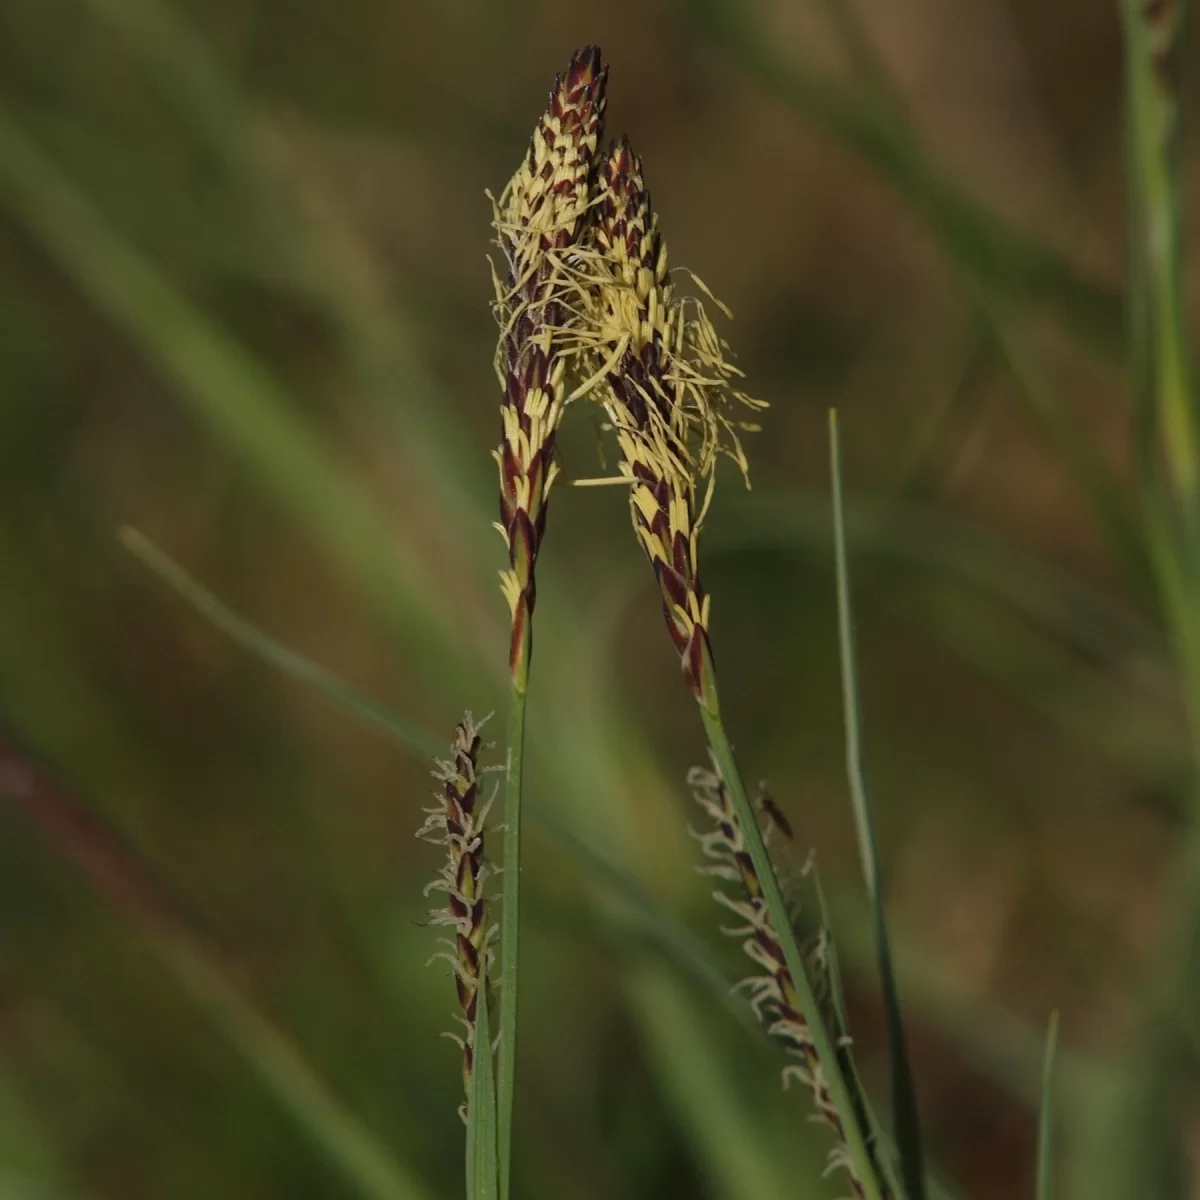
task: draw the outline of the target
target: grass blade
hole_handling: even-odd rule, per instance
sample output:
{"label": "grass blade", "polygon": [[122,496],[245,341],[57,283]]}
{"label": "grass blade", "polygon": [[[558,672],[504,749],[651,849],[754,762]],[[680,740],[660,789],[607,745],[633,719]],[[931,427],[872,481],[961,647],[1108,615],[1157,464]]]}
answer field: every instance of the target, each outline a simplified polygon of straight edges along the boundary
{"label": "grass blade", "polygon": [[[1121,0],[1125,50],[1127,187],[1129,191],[1131,287],[1129,310],[1133,378],[1140,390],[1139,449],[1146,538],[1157,575],[1161,611],[1170,635],[1188,716],[1194,769],[1200,768],[1200,431],[1182,291],[1182,224],[1180,214],[1179,70],[1187,0],[1151,4],[1136,0]],[[1113,1197],[1184,1194],[1190,1169],[1184,1121],[1194,1064],[1189,1045],[1195,995],[1200,987],[1200,834],[1193,773],[1190,822],[1181,834],[1173,918],[1145,1002],[1140,1031],[1125,1069],[1121,1093],[1095,1125],[1096,1192]]]}
{"label": "grass blade", "polygon": [[489,984],[486,961],[481,960],[474,1059],[467,1113],[466,1159],[469,1200],[496,1200],[498,1193],[497,1120],[488,993]]}
{"label": "grass blade", "polygon": [[1018,347],[1010,313],[1032,301],[1047,301],[1100,353],[1109,355],[1123,344],[1119,297],[1083,281],[1066,259],[980,205],[936,166],[903,116],[878,84],[859,95],[784,57],[747,6],[731,0],[691,0],[700,23],[751,76],[839,144],[852,152],[892,185],[925,222],[960,275],[998,357],[1012,376],[1017,395],[1056,453],[1061,456],[1132,579],[1145,581],[1144,557],[1138,553],[1135,522],[1118,485],[1057,399],[1041,382]]}
{"label": "grass blade", "polygon": [[433,734],[350,686],[333,673],[303,656],[269,635],[228,607],[168,556],[141,532],[126,526],[117,534],[122,545],[157,577],[230,639],[287,676],[318,690],[333,702],[388,736],[390,740],[422,759],[435,758],[445,748]]}
{"label": "grass blade", "polygon": [[980,205],[936,166],[902,119],[892,109],[822,77],[787,58],[762,25],[752,6],[733,0],[690,0],[687,6],[701,30],[768,91],[858,158],[894,187],[945,245],[953,260],[989,291],[1051,306],[1069,326],[1086,338],[1088,345],[1113,358],[1123,343],[1120,296],[1083,279],[1063,256]]}
{"label": "grass blade", "polygon": [[521,817],[529,655],[527,638],[526,648],[513,679],[507,740],[504,798],[504,863],[502,880],[500,1029],[499,1038],[497,1103],[501,1197],[507,1200],[510,1187],[511,1147],[515,1082],[519,969]]}
{"label": "grass blade", "polygon": [[[123,545],[160,580],[233,641],[281,673],[317,691],[371,728],[423,760],[437,757],[445,750],[440,738],[348,684],[337,675],[295,651],[228,607],[139,531],[126,526],[118,535]],[[726,977],[720,972],[706,948],[691,932],[651,900],[640,880],[630,872],[609,862],[589,843],[547,813],[531,812],[531,818],[576,856],[605,888],[636,912],[636,919],[655,946],[720,1000],[729,1004],[734,1014],[750,1028],[759,1028],[744,1004],[735,1004]]]}
{"label": "grass blade", "polygon": [[0,109],[0,200],[99,310],[139,348],[208,430],[252,466],[255,478],[273,498],[302,522],[315,539],[349,567],[367,595],[406,638],[412,654],[432,677],[441,680],[463,664],[443,614],[436,613],[428,567],[398,552],[393,531],[327,451],[314,429],[300,418],[290,397],[265,366],[209,318],[117,233],[6,112]]}
{"label": "grass blade", "polygon": [[1150,400],[1160,448],[1175,497],[1185,513],[1200,492],[1200,415],[1196,411],[1183,301],[1178,145],[1179,105],[1176,59],[1182,50],[1182,29],[1187,7],[1186,0],[1150,6],[1142,0],[1122,0],[1126,52],[1126,80],[1130,198],[1136,223],[1138,282],[1141,288],[1144,345],[1141,349],[1153,394]]}
{"label": "grass blade", "polygon": [[0,730],[0,796],[21,810],[49,846],[146,939],[190,1000],[203,1010],[318,1151],[370,1200],[430,1200],[422,1185],[328,1088],[292,1040],[274,1025],[233,982],[218,956],[193,929],[165,888],[129,850],[17,744]]}
{"label": "grass blade", "polygon": [[[748,1029],[758,1033],[761,1026],[745,1004],[730,994],[729,981],[705,945],[648,894],[638,876],[607,859],[592,845],[547,813],[531,808],[530,819],[570,852],[600,887],[629,911],[628,916],[613,914],[614,930],[635,952],[643,948],[663,957]],[[125,529],[121,534],[122,543],[169,587],[236,642],[287,676],[315,689],[373,729],[416,754],[426,758],[425,745],[442,750],[434,736],[344,682],[340,678],[277,641],[226,606],[136,530]],[[831,945],[831,970],[835,1006],[844,1025],[844,1006],[840,1000],[840,971]],[[831,925],[824,893],[815,880],[822,925]],[[999,1015],[990,1013],[985,1022],[994,1027]],[[1012,1055],[1011,1046],[1006,1052],[1006,1062]],[[928,979],[928,972],[923,969],[920,978]],[[1000,1080],[1009,1089],[1012,1081]]]}
{"label": "grass blade", "polygon": [[1053,1139],[1055,1118],[1054,1107],[1054,1074],[1057,1048],[1059,1017],[1055,1011],[1050,1019],[1046,1042],[1043,1072],[1043,1090],[1039,1126],[1037,1167],[1035,1200],[1054,1200]]}
{"label": "grass blade", "polygon": [[923,1200],[925,1194],[924,1171],[918,1110],[905,1039],[901,1008],[893,970],[885,918],[877,848],[870,808],[863,753],[856,664],[841,482],[840,451],[836,411],[831,410],[829,419],[839,630],[846,744],[846,766],[859,843],[860,857],[871,904],[879,974],[886,1017],[892,1085],[892,1117],[905,1187],[910,1200]]}

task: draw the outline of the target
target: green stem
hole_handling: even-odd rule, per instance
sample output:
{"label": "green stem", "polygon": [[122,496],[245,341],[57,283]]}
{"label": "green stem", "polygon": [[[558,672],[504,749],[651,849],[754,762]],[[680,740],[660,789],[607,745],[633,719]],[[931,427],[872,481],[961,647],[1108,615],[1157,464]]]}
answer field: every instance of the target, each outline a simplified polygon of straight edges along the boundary
{"label": "green stem", "polygon": [[1127,110],[1130,179],[1139,246],[1138,261],[1146,327],[1142,328],[1161,444],[1172,491],[1188,527],[1195,519],[1194,509],[1200,490],[1200,423],[1194,402],[1191,366],[1182,301],[1178,158],[1178,92],[1171,60],[1177,54],[1186,3],[1178,0],[1155,19],[1149,16],[1143,0],[1123,0],[1123,11],[1127,56]]}
{"label": "green stem", "polygon": [[836,409],[830,409],[829,419],[839,637],[843,696],[847,777],[859,840],[860,858],[871,908],[879,974],[887,1027],[892,1090],[892,1116],[906,1192],[911,1200],[925,1200],[924,1165],[915,1088],[911,1073],[899,995],[892,966],[878,856],[867,782],[858,691],[858,673],[851,600],[848,555],[846,545],[839,434]]}
{"label": "green stem", "polygon": [[831,1096],[842,1122],[845,1145],[860,1181],[866,1200],[882,1200],[886,1193],[878,1178],[877,1169],[862,1129],[856,1119],[853,1095],[839,1065],[835,1049],[795,938],[788,909],[759,828],[756,815],[742,782],[716,701],[716,687],[714,674],[709,670],[706,683],[711,702],[698,704],[714,759],[728,789],[742,827],[742,834],[763,890],[763,896],[795,989],[801,1013],[805,1020]]}
{"label": "green stem", "polygon": [[512,1117],[515,1088],[515,1061],[517,1030],[521,810],[525,721],[530,654],[530,639],[528,634],[513,664],[506,758],[506,774],[504,798],[504,861],[502,890],[500,1020],[497,1095],[497,1107],[501,1200],[507,1200],[510,1188]]}
{"label": "green stem", "polygon": [[[1159,587],[1161,611],[1172,639],[1197,770],[1200,775],[1200,417],[1197,413],[1181,286],[1182,243],[1179,204],[1179,56],[1187,0],[1152,6],[1140,0],[1122,0],[1126,61],[1127,172],[1131,214],[1130,254],[1131,268],[1130,320],[1134,379],[1140,392],[1142,441],[1141,484],[1146,513],[1146,536]],[[1148,995],[1128,1080],[1109,1124],[1100,1129],[1110,1153],[1101,1161],[1109,1196],[1182,1195],[1188,1170],[1182,1118],[1190,1077],[1189,1033],[1200,974],[1200,822],[1194,809],[1183,833],[1174,905],[1176,916]]]}
{"label": "green stem", "polygon": [[1055,1092],[1054,1081],[1057,1050],[1059,1017],[1057,1010],[1051,1014],[1044,1055],[1042,1085],[1042,1098],[1039,1122],[1035,1200],[1053,1200],[1056,1195],[1053,1146],[1055,1122]]}

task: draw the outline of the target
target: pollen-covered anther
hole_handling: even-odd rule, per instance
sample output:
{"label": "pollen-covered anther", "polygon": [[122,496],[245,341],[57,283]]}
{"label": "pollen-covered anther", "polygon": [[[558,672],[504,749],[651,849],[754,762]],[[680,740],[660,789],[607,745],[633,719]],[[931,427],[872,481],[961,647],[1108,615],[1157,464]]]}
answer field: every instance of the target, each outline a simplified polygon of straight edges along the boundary
{"label": "pollen-covered anther", "polygon": [[598,143],[602,128],[607,72],[597,47],[578,50],[552,88],[547,107],[535,127],[524,160],[493,206],[493,224],[505,274],[493,267],[496,295],[494,308],[500,331],[494,364],[503,389],[500,451],[501,528],[510,557],[510,569],[502,575],[502,587],[513,617],[512,668],[526,652],[536,594],[534,571],[545,527],[546,502],[558,471],[554,459],[556,433],[565,407],[567,360],[578,353],[580,314],[587,306],[580,298],[585,289],[567,263],[586,249]]}
{"label": "pollen-covered anther", "polygon": [[734,406],[762,407],[731,386],[737,370],[726,362],[723,346],[697,299],[676,297],[667,252],[645,183],[641,162],[624,137],[607,150],[599,168],[593,234],[596,256],[589,298],[591,346],[582,389],[599,399],[616,434],[621,455],[620,474],[637,482],[630,490],[631,515],[638,538],[658,574],[668,626],[679,649],[685,678],[700,701],[715,705],[707,629],[709,605],[698,575],[697,541],[711,495],[716,460],[723,452],[746,466],[737,431],[744,425],[729,415]]}

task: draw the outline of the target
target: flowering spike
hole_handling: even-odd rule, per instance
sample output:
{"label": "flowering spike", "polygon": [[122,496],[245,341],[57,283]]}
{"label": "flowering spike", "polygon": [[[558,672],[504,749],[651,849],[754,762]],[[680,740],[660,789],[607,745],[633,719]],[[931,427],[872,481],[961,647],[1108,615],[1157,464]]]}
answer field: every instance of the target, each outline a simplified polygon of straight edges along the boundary
{"label": "flowering spike", "polygon": [[427,818],[417,835],[447,848],[447,860],[426,892],[444,892],[445,904],[431,912],[431,924],[450,926],[455,937],[440,940],[447,949],[433,956],[450,962],[454,973],[464,1035],[447,1034],[462,1046],[465,1091],[469,1094],[473,1067],[481,976],[490,981],[494,927],[487,926],[487,904],[484,885],[490,870],[485,858],[484,827],[492,797],[480,800],[478,773],[481,722],[476,724],[468,712],[455,729],[450,759],[438,762],[433,773],[441,785],[435,793],[438,803],[426,811]]}
{"label": "flowering spike", "polygon": [[680,654],[685,679],[698,700],[717,711],[708,628],[708,600],[699,579],[697,538],[708,502],[717,454],[727,452],[745,469],[745,459],[735,429],[751,427],[729,419],[724,410],[730,400],[760,407],[730,385],[736,371],[724,360],[720,341],[697,301],[676,298],[666,249],[645,183],[641,162],[625,137],[608,149],[601,163],[593,237],[595,267],[591,276],[589,334],[592,338],[589,377],[614,427],[622,457],[620,473],[631,482],[631,511],[635,531],[657,574],[667,627]]}
{"label": "flowering spike", "polygon": [[[833,1130],[837,1142],[829,1157],[829,1169],[844,1168],[856,1197],[866,1195],[846,1145],[844,1121],[834,1102],[807,1022],[801,1012],[796,988],[768,910],[760,880],[743,836],[741,824],[724,781],[718,771],[695,767],[689,773],[688,782],[694,798],[713,825],[705,833],[693,831],[708,862],[701,869],[703,873],[740,887],[737,897],[716,889],[713,899],[738,919],[739,924],[721,931],[743,939],[743,950],[761,972],[741,982],[737,989],[747,991],[752,1008],[770,1035],[782,1043],[795,1060],[782,1071],[785,1088],[795,1078],[811,1090],[819,1117]],[[808,953],[810,972],[829,1003],[828,945],[822,932]],[[868,1127],[861,1104],[853,1115],[866,1133]]]}
{"label": "flowering spike", "polygon": [[510,564],[501,585],[512,609],[513,625],[510,666],[515,674],[525,659],[536,596],[534,581],[536,560],[545,528],[546,503],[557,469],[553,461],[557,429],[565,406],[565,378],[570,332],[580,307],[574,298],[581,289],[571,264],[582,245],[589,224],[596,156],[603,118],[607,72],[597,47],[591,45],[574,54],[565,73],[556,79],[547,106],[534,131],[524,161],[493,207],[493,222],[505,268],[503,281],[497,273],[495,311],[501,331],[495,365],[503,388],[501,444],[495,454],[499,469],[501,530],[509,551]]}

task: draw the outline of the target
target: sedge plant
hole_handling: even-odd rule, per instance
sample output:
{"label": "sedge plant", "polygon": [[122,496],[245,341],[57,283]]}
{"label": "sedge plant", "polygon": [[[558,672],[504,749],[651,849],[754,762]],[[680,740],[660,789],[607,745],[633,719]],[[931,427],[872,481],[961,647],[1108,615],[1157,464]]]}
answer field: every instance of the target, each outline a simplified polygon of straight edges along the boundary
{"label": "sedge plant", "polygon": [[596,46],[575,53],[565,73],[554,82],[548,105],[533,133],[525,159],[494,205],[494,222],[504,273],[497,273],[495,309],[501,330],[495,365],[503,389],[501,442],[496,454],[500,486],[500,530],[508,551],[509,565],[500,579],[512,616],[509,664],[511,690],[504,786],[504,859],[501,952],[502,959],[497,1108],[501,1197],[508,1196],[515,1069],[519,967],[519,903],[524,735],[536,590],[536,563],[546,528],[548,498],[559,469],[554,459],[556,432],[566,404],[567,331],[575,319],[571,263],[587,224],[597,148],[602,126],[607,75]]}
{"label": "sedge plant", "polygon": [[[879,1200],[898,1195],[839,1033],[820,997],[830,992],[825,972],[802,954],[784,897],[732,750],[721,712],[710,632],[710,602],[700,580],[698,540],[722,455],[732,459],[748,479],[748,465],[739,434],[758,427],[745,417],[764,406],[736,386],[740,376],[698,297],[678,295],[640,161],[624,136],[599,153],[608,72],[595,46],[578,51],[555,84],[520,169],[492,206],[503,270],[494,272],[500,337],[495,366],[503,388],[499,524],[509,557],[501,582],[512,618],[509,657],[511,693],[505,764],[499,1029],[494,1110],[500,1197],[509,1196],[518,998],[523,757],[538,555],[545,534],[548,496],[558,474],[555,434],[570,402],[588,397],[600,403],[621,451],[618,482],[628,487],[633,528],[659,585],[666,624],[709,742],[714,770],[698,783],[697,797],[718,828],[704,842],[719,874],[741,885],[742,897],[726,902],[744,922],[745,948],[763,974],[750,981],[756,1014],[797,1059],[784,1074],[802,1079],[812,1091],[817,1112],[835,1135],[830,1165],[843,1167],[856,1197]],[[468,1177],[478,1158],[479,1123],[472,1116],[485,1043],[479,1023],[488,1019],[486,924],[452,912],[467,942],[453,954],[461,999],[466,975],[470,1004],[467,1045]],[[482,872],[460,896],[463,914],[482,902]],[[444,876],[460,888],[467,846]],[[462,738],[477,744],[477,734],[461,725]]]}

